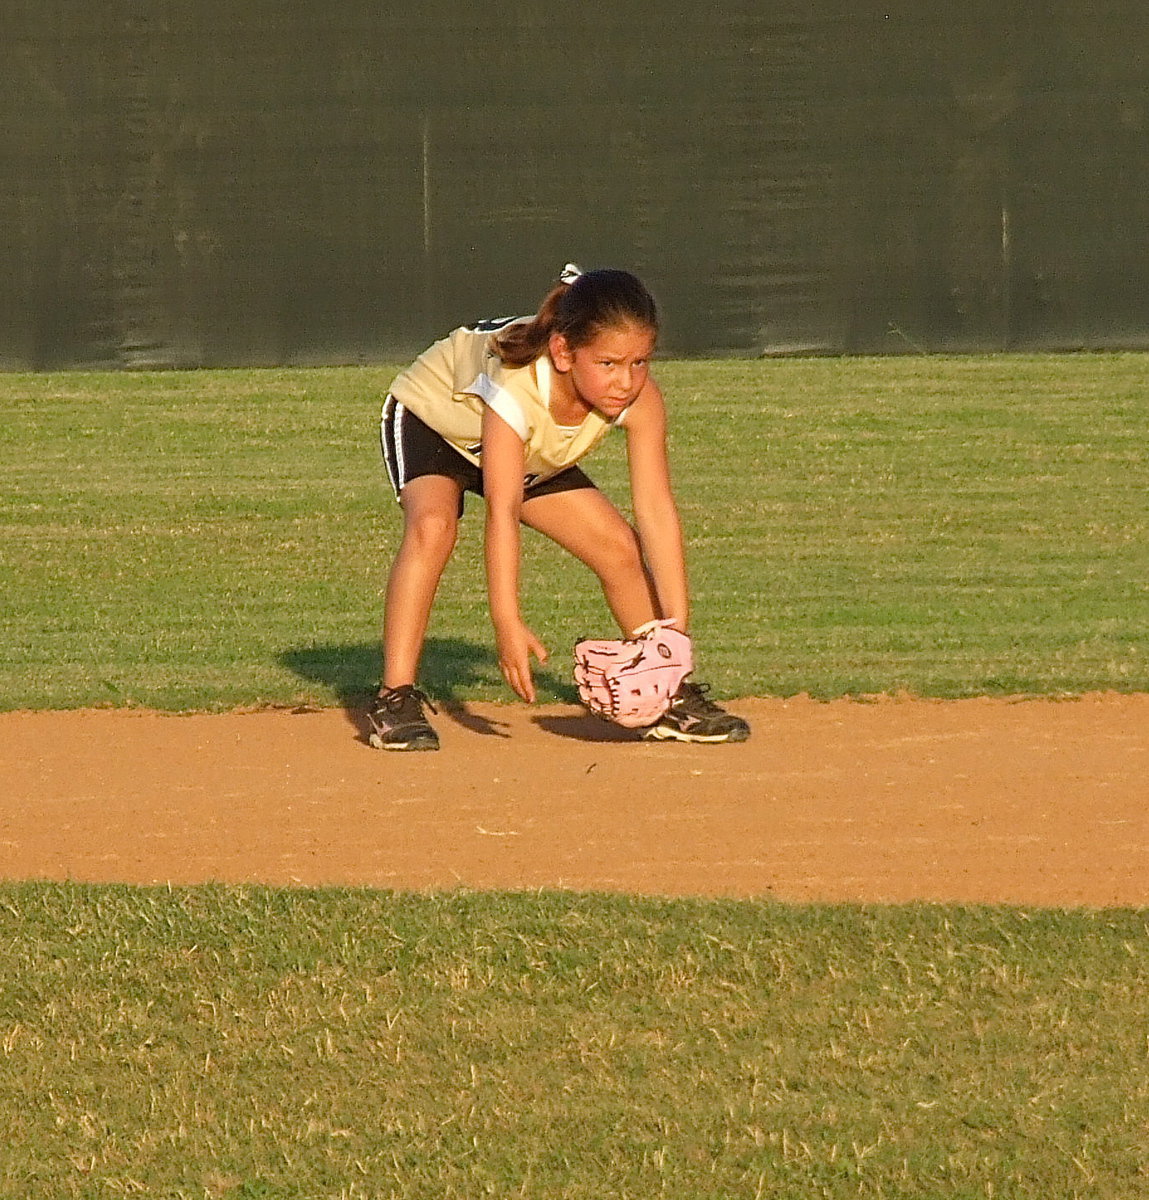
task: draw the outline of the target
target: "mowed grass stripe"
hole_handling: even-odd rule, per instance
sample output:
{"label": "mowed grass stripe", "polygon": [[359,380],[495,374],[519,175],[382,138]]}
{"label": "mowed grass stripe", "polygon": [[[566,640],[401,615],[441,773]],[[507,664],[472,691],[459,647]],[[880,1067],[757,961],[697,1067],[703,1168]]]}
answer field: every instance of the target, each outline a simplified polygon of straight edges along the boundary
{"label": "mowed grass stripe", "polygon": [[0,1150],[0,1194],[15,1196],[409,1197],[430,1200],[491,1194],[546,1198],[905,1197],[1126,1198],[1144,1193],[1144,1130],[1149,1114],[1145,1035],[1149,1016],[1146,914],[942,908],[846,908],[562,895],[400,895],[213,888],[147,889],[9,883],[0,888],[0,1097],[7,1133]]}
{"label": "mowed grass stripe", "polygon": [[[1149,553],[1144,500],[1149,482],[1143,435],[1149,413],[1143,355],[1117,354],[660,363],[658,374],[671,403],[674,474],[689,537],[701,675],[722,695],[811,693],[822,697],[903,689],[930,696],[1149,689]],[[400,527],[378,460],[376,416],[394,368],[0,376],[0,633],[8,650],[0,667],[0,705],[7,708],[129,703],[179,709],[261,703],[338,703],[374,685],[382,588]],[[459,550],[440,591],[423,680],[440,697],[510,699],[493,661],[481,563],[480,503],[472,500]],[[573,699],[566,654],[576,637],[612,629],[594,580],[540,538],[526,539],[523,607],[555,656],[540,678],[542,699]],[[609,493],[626,501],[624,449],[620,436],[587,465]]]}

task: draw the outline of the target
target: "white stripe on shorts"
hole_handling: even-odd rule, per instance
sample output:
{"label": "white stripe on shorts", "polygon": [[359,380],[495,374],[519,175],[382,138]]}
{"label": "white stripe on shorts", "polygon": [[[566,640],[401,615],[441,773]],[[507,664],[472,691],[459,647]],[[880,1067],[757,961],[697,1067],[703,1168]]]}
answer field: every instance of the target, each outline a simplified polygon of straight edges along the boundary
{"label": "white stripe on shorts", "polygon": [[388,395],[383,410],[381,420],[381,447],[387,472],[393,489],[397,498],[406,482],[406,467],[403,450],[402,435],[403,417],[407,410],[394,396]]}

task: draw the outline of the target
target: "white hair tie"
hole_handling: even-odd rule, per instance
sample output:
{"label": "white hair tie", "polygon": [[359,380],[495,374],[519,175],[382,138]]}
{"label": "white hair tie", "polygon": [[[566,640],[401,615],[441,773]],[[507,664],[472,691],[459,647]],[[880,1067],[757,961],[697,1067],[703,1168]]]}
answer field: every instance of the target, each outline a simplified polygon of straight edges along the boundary
{"label": "white hair tie", "polygon": [[566,263],[559,276],[559,282],[566,284],[571,284],[584,273],[581,267],[572,262]]}

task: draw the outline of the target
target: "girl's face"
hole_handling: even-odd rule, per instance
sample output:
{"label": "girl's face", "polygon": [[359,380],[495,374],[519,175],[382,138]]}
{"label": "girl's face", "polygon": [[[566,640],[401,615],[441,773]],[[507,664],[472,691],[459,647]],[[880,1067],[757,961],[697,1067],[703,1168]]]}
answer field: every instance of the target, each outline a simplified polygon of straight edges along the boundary
{"label": "girl's face", "polygon": [[572,350],[563,335],[553,335],[550,345],[550,356],[556,370],[566,375],[578,398],[585,404],[610,420],[617,418],[627,406],[635,400],[646,383],[656,340],[655,332],[643,326],[629,325],[601,331],[587,344]]}

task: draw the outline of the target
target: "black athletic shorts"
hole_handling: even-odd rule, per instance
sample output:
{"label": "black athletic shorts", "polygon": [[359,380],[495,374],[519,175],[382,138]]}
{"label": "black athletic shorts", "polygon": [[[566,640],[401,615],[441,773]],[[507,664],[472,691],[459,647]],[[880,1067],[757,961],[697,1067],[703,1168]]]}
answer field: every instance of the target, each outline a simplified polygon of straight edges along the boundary
{"label": "black athletic shorts", "polygon": [[[428,475],[444,476],[460,482],[463,490],[460,500],[459,515],[463,514],[463,496],[468,492],[483,496],[482,469],[469,461],[439,434],[389,394],[384,405],[381,421],[381,448],[388,476],[398,499],[405,484],[418,477]],[[524,499],[568,491],[595,487],[594,482],[576,465],[537,483],[525,480]]]}

